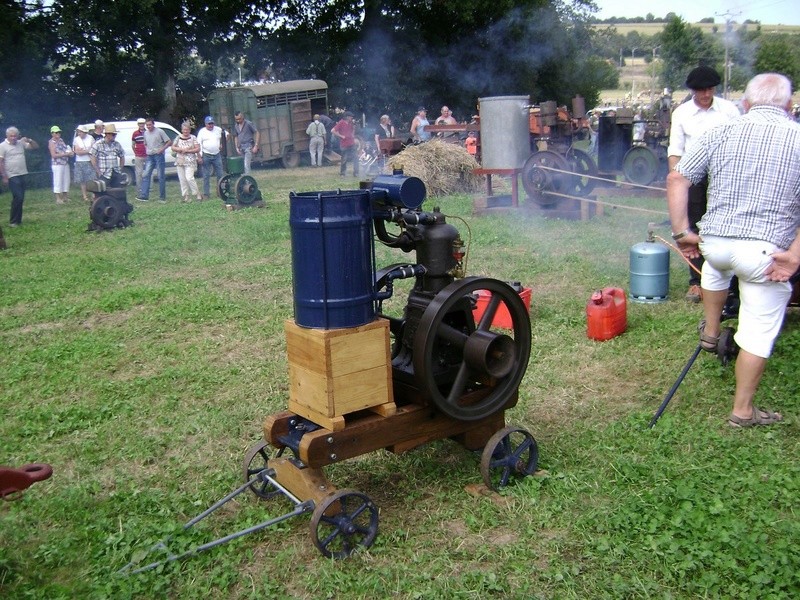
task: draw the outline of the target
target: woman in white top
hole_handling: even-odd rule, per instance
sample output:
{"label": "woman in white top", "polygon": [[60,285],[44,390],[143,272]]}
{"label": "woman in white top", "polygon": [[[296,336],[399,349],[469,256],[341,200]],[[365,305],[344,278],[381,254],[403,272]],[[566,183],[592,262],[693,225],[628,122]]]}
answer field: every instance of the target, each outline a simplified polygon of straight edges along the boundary
{"label": "woman in white top", "polygon": [[49,152],[51,156],[51,165],[53,176],[53,190],[56,203],[61,204],[65,203],[68,199],[68,193],[70,184],[69,159],[73,154],[71,148],[61,139],[61,130],[59,126],[55,125],[50,128],[51,138],[48,144]]}
{"label": "woman in white top", "polygon": [[83,198],[84,201],[92,201],[87,193],[86,184],[95,178],[95,173],[91,163],[90,151],[95,141],[93,137],[89,135],[89,130],[88,126],[81,125],[76,130],[76,134],[73,140],[73,150],[75,158],[73,177],[74,182],[80,184]]}

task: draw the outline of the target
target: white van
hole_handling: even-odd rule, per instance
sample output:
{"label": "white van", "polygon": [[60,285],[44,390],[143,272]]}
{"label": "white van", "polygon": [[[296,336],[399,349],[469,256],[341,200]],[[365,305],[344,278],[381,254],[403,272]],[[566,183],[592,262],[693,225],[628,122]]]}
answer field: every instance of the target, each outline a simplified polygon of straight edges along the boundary
{"label": "white van", "polygon": [[[134,131],[138,129],[137,121],[115,121],[103,122],[107,125],[114,125],[117,131],[116,139],[122,146],[125,152],[125,165],[124,169],[127,174],[132,185],[139,185],[135,180],[135,156],[133,151],[132,136]],[[180,134],[175,128],[168,124],[159,121],[155,121],[155,127],[159,128],[166,133],[170,140],[173,140]],[[165,151],[166,175],[176,175],[175,158],[169,150]],[[84,124],[88,127],[90,132],[94,130],[94,123]],[[157,180],[157,174],[154,170],[154,175]]]}

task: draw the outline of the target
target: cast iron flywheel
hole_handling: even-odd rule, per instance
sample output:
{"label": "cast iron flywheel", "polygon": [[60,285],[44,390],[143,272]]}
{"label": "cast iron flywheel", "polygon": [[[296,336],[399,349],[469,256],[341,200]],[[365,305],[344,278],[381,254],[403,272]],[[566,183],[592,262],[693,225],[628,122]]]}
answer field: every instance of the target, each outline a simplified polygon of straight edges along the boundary
{"label": "cast iron flywheel", "polygon": [[658,157],[654,151],[648,147],[644,146],[634,146],[628,150],[623,159],[623,172],[626,178],[632,183],[643,185],[649,185],[655,180],[659,172],[659,161]]}
{"label": "cast iron flywheel", "polygon": [[558,197],[552,196],[547,192],[567,193],[572,176],[568,173],[571,169],[566,159],[557,153],[548,150],[535,152],[528,158],[522,168],[521,177],[524,188],[529,198],[541,207],[551,206],[558,201]]}
{"label": "cast iron flywheel", "polygon": [[[528,311],[518,293],[506,283],[490,278],[470,277],[449,284],[436,295],[425,310],[416,330],[413,347],[413,367],[417,388],[444,413],[455,419],[469,421],[481,419],[503,408],[516,392],[526,370],[531,350],[531,335]],[[475,323],[472,311],[472,294],[484,289],[489,294],[485,310],[479,322]],[[503,329],[492,324],[501,305],[507,310],[511,321],[511,328]]]}

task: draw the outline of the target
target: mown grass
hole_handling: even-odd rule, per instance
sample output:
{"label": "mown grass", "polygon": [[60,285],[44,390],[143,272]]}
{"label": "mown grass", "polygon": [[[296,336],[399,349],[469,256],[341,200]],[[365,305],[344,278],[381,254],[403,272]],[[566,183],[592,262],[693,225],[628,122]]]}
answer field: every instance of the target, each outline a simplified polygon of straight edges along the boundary
{"label": "mown grass", "polygon": [[[592,290],[609,285],[627,288],[629,248],[644,239],[648,221],[662,221],[665,216],[614,208],[587,222],[547,220],[525,211],[473,216],[470,197],[448,197],[437,202],[470,241],[469,274],[519,280],[532,287],[533,355],[509,421],[528,428],[539,441],[542,472],[495,497],[476,497],[467,491],[480,480],[479,457],[446,440],[400,455],[373,453],[326,469],[334,484],[367,493],[381,509],[380,536],[371,549],[342,562],[325,560],[311,544],[305,516],[155,571],[125,578],[116,571],[240,484],[243,453],[260,438],[263,418],[286,407],[287,375],[283,322],[292,315],[288,192],[355,187],[330,168],[257,171],[256,177],[270,207],[226,212],[218,202],[179,205],[176,181],[168,183],[169,204],[136,205],[133,228],[98,234],[86,233],[87,209],[76,201],[57,207],[45,191],[27,193],[24,227],[6,231],[10,248],[0,254],[0,464],[48,463],[54,465],[54,477],[31,488],[20,501],[0,504],[0,596],[10,598],[639,598],[790,598],[800,592],[798,426],[799,314],[792,308],[759,392],[759,403],[785,414],[786,424],[757,430],[731,430],[725,424],[734,383],[732,369],[701,355],[655,429],[647,430],[648,421],[695,347],[699,308],[683,302],[686,270],[673,255],[669,301],[658,305],[629,304],[627,333],[603,344],[586,339],[584,306]],[[287,510],[287,503],[242,496],[175,544],[184,548],[236,531]],[[650,210],[664,210],[660,197],[623,201]],[[382,249],[379,265],[406,259]],[[0,209],[7,215],[9,195],[3,194]]]}

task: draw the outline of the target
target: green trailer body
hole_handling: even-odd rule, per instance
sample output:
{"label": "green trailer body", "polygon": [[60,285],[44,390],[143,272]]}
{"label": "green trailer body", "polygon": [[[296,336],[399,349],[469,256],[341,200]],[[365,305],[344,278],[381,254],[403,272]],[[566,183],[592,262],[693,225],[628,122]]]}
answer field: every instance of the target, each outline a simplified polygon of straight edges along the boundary
{"label": "green trailer body", "polygon": [[278,160],[287,168],[299,166],[302,153],[309,151],[309,139],[305,132],[314,114],[328,112],[327,82],[319,80],[294,80],[285,82],[215,89],[209,95],[210,114],[215,118],[215,123],[228,132],[234,132],[234,114],[240,111],[255,124],[260,134],[259,153],[253,156],[253,162],[268,162]]}

